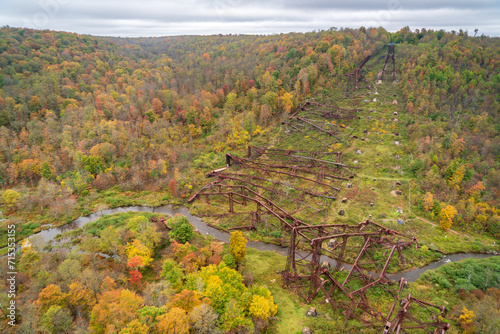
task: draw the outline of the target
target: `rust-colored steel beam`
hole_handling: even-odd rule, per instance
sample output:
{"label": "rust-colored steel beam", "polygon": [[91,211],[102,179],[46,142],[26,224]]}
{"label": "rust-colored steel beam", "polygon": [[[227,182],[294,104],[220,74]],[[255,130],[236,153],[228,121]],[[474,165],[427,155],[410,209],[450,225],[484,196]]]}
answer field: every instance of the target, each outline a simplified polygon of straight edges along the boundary
{"label": "rust-colored steel beam", "polygon": [[[216,177],[223,180],[227,176],[231,176],[244,178],[258,180],[258,181],[267,182],[271,183],[276,186],[286,186],[301,192],[302,194],[306,194],[315,197],[320,197],[334,200],[337,198],[330,196],[326,196],[323,194],[318,193],[299,187],[292,185],[284,185],[283,183],[276,181],[248,174],[230,173],[212,173],[207,175],[207,177]],[[303,195],[299,196],[303,198]]]}
{"label": "rust-colored steel beam", "polygon": [[290,196],[278,190],[269,188],[249,181],[249,180],[236,177],[230,174],[221,173],[216,176],[221,180],[229,180],[243,183],[258,188],[277,194],[307,207],[317,212],[323,211],[325,209],[318,209],[300,200]]}
{"label": "rust-colored steel beam", "polygon": [[[242,158],[237,157],[232,155],[228,153],[232,160],[234,160],[239,163],[243,164],[250,168],[261,170],[267,173],[272,173],[290,176],[297,178],[326,187],[330,188],[338,192],[341,189],[331,185],[315,180],[305,177],[290,173],[284,172],[279,171],[271,168],[282,169],[289,169],[302,171],[307,173],[316,174],[320,174],[306,169],[296,168],[296,166],[280,165],[269,165]],[[325,175],[329,177],[332,177],[332,175]]]}
{"label": "rust-colored steel beam", "polygon": [[395,62],[395,44],[393,43],[389,43],[388,45],[388,49],[387,54],[384,65],[382,70],[381,77],[383,79],[388,61],[391,61],[392,67],[391,76],[395,77],[396,76],[395,67],[396,69]]}
{"label": "rust-colored steel beam", "polygon": [[[405,281],[401,279],[398,288],[393,288],[385,274],[395,252],[417,242],[415,238],[405,241],[401,241],[402,234],[368,220],[357,225],[338,224],[310,226],[298,226],[293,228],[291,236],[286,269],[282,272],[284,284],[296,292],[309,302],[316,296],[319,291],[323,291],[326,299],[334,309],[340,308],[344,310],[344,322],[351,318],[355,318],[368,325],[381,327],[385,324],[384,333],[398,333],[402,331],[411,329],[436,330],[440,333],[445,331],[449,325],[439,320],[434,316],[433,321],[427,322],[417,319],[407,311],[399,311],[397,317],[390,321],[400,297]],[[351,238],[364,238],[364,242],[357,255],[345,279],[341,282],[337,281],[331,273],[330,269],[322,267],[321,260],[323,253],[330,254],[328,250],[323,247],[323,242],[328,239],[335,240],[333,248],[341,251],[339,256],[334,256],[337,262],[333,272],[338,272],[342,270],[338,264],[343,258],[347,241]],[[373,307],[367,292],[374,287],[380,287],[388,296],[394,300],[388,315],[384,315],[377,309]],[[370,253],[371,249],[389,247],[390,251],[381,261],[374,261]],[[412,304],[432,308],[438,307],[428,302],[422,302],[412,299]],[[376,268],[379,263],[382,269],[374,273],[367,265]],[[439,308],[443,316],[445,309]],[[361,287],[356,282],[362,283]]]}
{"label": "rust-colored steel beam", "polygon": [[348,74],[347,79],[346,88],[344,94],[344,98],[348,96],[349,82],[354,79],[354,84],[356,92],[360,89],[358,84],[361,78],[363,78],[366,83],[368,87],[369,91],[371,91],[371,88],[366,78],[361,70],[361,69],[371,57],[371,55],[369,55],[360,63],[352,73]]}

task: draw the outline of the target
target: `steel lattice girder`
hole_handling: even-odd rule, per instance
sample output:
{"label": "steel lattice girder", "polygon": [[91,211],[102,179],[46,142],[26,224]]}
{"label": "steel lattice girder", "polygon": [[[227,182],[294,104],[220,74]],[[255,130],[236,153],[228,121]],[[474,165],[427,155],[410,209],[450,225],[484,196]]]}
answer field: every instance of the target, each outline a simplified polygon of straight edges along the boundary
{"label": "steel lattice girder", "polygon": [[348,139],[354,131],[354,129],[347,135],[341,133],[341,129],[347,128],[343,124],[340,125],[328,122],[328,119],[353,119],[360,118],[355,114],[362,109],[356,109],[342,108],[335,106],[316,103],[307,101],[293,114],[284,121],[282,123],[297,131],[302,133],[332,149],[332,144],[327,141],[332,138],[336,139],[335,142],[339,142]]}
{"label": "steel lattice girder", "polygon": [[[281,225],[281,229],[288,230],[295,226],[308,225],[293,216],[271,200],[259,194],[252,189],[244,185],[237,185],[229,184],[216,180],[200,190],[197,194],[190,199],[192,202],[195,198],[212,197],[222,197],[227,200],[229,206],[228,211],[219,216],[233,216],[237,218],[242,218],[244,214],[253,216],[251,225],[241,226],[235,228],[249,228],[256,229],[254,222],[260,221],[262,215],[266,213],[278,219]],[[256,210],[244,212],[239,212],[234,209],[235,204],[246,207],[251,203],[256,204]]]}
{"label": "steel lattice girder", "polygon": [[[387,317],[387,321],[383,333],[393,333],[397,334],[401,332],[405,333],[409,330],[421,329],[428,333],[443,334],[450,328],[450,324],[442,321],[444,315],[446,310],[444,306],[441,307],[425,301],[414,298],[410,294],[405,298],[400,300],[400,309],[390,322],[394,306]],[[428,320],[422,320],[414,316],[411,312],[417,308],[418,308],[420,313],[424,312],[428,318]]]}
{"label": "steel lattice girder", "polygon": [[[401,250],[413,244],[417,245],[416,238],[408,239],[399,233],[368,220],[357,225],[336,224],[313,226],[302,226],[293,228],[291,236],[286,267],[282,274],[284,285],[297,292],[309,303],[321,290],[327,302],[335,309],[341,308],[345,316],[344,321],[354,318],[372,326],[379,327],[386,323],[387,333],[397,333],[401,330],[416,328],[422,329],[429,333],[429,327],[436,333],[443,333],[450,325],[443,322],[438,318],[444,314],[444,308],[413,298],[408,300],[422,307],[439,309],[441,313],[433,315],[433,322],[423,322],[408,312],[410,303],[401,309],[391,322],[389,321],[396,306],[400,299],[400,295],[406,280],[401,279],[398,288],[386,275],[386,270],[396,251],[400,254],[399,259],[402,259]],[[373,305],[368,292],[372,289],[378,289],[394,300],[387,316]],[[348,242],[352,238],[363,238],[362,246],[358,243],[358,252],[353,264],[349,266],[343,263]],[[372,249],[387,249],[386,256],[381,260],[377,261],[373,259]],[[329,270],[331,263],[324,265],[324,260],[335,261],[334,270]],[[339,275],[346,267],[350,267],[345,277],[341,280]],[[330,245],[323,248],[324,242],[328,240]]]}
{"label": "steel lattice girder", "polygon": [[[189,199],[190,202],[197,198],[203,198],[210,203],[209,197],[222,197],[223,201],[229,201],[229,210],[220,216],[238,215],[240,219],[243,214],[250,216],[251,224],[239,227],[256,229],[255,223],[260,221],[261,215],[266,213],[279,219],[282,229],[289,229],[294,226],[308,225],[293,216],[300,212],[309,218],[322,213],[326,214],[327,205],[325,201],[322,208],[304,201],[304,196],[317,197],[328,199],[335,199],[335,193],[339,191],[343,180],[349,179],[342,177],[346,166],[341,163],[341,154],[337,154],[337,162],[318,159],[295,155],[291,157],[294,161],[300,160],[301,164],[290,165],[259,162],[227,154],[227,167],[211,171],[207,176],[217,179],[201,189]],[[255,210],[243,212],[234,209],[234,204],[247,207],[247,202],[256,204]],[[262,153],[281,154],[281,150],[270,150],[252,147]],[[293,211],[286,212],[281,202],[287,202],[286,208],[292,207]],[[260,171],[264,177],[250,174],[255,171]],[[293,180],[300,180],[301,186],[293,185]],[[238,173],[237,169],[243,171]],[[293,194],[289,191],[293,189]]]}
{"label": "steel lattice girder", "polygon": [[[348,74],[347,79],[346,88],[344,94],[344,98],[348,96],[348,92],[354,90],[354,88],[357,92],[359,88],[358,84],[361,80],[362,77],[367,86],[369,91],[371,91],[371,88],[366,78],[361,70],[362,68],[371,57],[371,55],[368,55],[356,68],[352,73]],[[353,82],[351,86],[350,82]]]}
{"label": "steel lattice girder", "polygon": [[396,76],[395,68],[396,70],[395,61],[395,44],[391,43],[389,44],[388,45],[388,49],[387,54],[384,65],[382,70],[381,77],[382,78],[384,76],[387,64],[389,60],[391,60],[392,66],[391,76],[394,77]]}

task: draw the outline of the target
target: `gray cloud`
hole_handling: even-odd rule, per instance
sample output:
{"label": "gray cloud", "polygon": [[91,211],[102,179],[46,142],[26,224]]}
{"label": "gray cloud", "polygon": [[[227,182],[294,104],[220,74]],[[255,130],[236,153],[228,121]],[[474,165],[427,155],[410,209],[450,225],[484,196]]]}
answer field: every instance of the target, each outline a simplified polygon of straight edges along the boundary
{"label": "gray cloud", "polygon": [[403,27],[454,30],[462,29],[472,31],[477,27],[481,33],[496,36],[500,36],[500,6],[496,0],[467,1],[463,0],[385,0],[379,1],[371,0],[342,1],[312,0],[308,1],[290,0],[185,0],[171,1],[149,0],[135,1],[127,0],[26,0],[22,2],[15,0],[4,0],[0,5],[0,24],[21,27],[70,31],[84,34],[122,36],[154,36],[190,34],[241,33],[261,33],[300,32],[337,27],[381,26],[393,32]]}

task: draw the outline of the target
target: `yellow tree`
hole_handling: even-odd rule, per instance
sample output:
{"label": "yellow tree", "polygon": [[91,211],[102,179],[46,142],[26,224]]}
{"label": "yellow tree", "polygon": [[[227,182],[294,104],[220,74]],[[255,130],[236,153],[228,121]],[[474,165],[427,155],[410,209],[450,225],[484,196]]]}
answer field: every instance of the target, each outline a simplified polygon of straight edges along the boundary
{"label": "yellow tree", "polygon": [[459,318],[459,322],[461,326],[464,331],[464,333],[472,333],[473,331],[473,323],[475,319],[475,315],[473,311],[468,309],[464,306],[462,310],[462,313]]}
{"label": "yellow tree", "polygon": [[137,239],[133,239],[132,243],[127,243],[127,247],[126,252],[129,260],[136,256],[138,256],[142,258],[142,262],[143,266],[147,266],[151,263],[153,259],[152,258],[153,252],[147,247],[143,244]]}
{"label": "yellow tree", "polygon": [[20,193],[14,190],[10,189],[9,189],[5,191],[3,195],[3,198],[6,204],[11,205],[15,204],[22,196]]}
{"label": "yellow tree", "polygon": [[138,320],[136,318],[127,324],[127,325],[121,332],[120,330],[120,334],[139,334],[148,333],[149,329],[149,327]]}
{"label": "yellow tree", "polygon": [[462,165],[454,172],[449,181],[449,185],[453,188],[457,190],[460,190],[460,185],[462,181],[465,174],[466,170],[465,166]]}
{"label": "yellow tree", "polygon": [[277,306],[270,300],[258,295],[253,295],[249,310],[250,315],[257,318],[266,319],[270,316],[274,315],[277,311]]}
{"label": "yellow tree", "polygon": [[246,255],[246,245],[247,241],[243,236],[241,231],[235,231],[231,233],[229,250],[231,255],[232,255],[238,267],[240,262],[244,260]]}
{"label": "yellow tree", "polygon": [[294,105],[293,99],[294,97],[291,93],[287,92],[285,92],[280,98],[282,104],[286,112],[290,113],[293,109]]}
{"label": "yellow tree", "polygon": [[441,220],[440,221],[441,227],[444,231],[448,230],[451,226],[453,222],[452,221],[456,214],[457,214],[457,210],[453,206],[449,205],[444,206],[444,202],[442,205],[443,208],[441,209],[440,216]]}
{"label": "yellow tree", "polygon": [[423,197],[423,202],[424,208],[426,212],[432,211],[434,204],[433,194],[429,192],[426,192],[426,194],[424,198]]}
{"label": "yellow tree", "polygon": [[157,316],[158,323],[157,325],[158,333],[163,334],[189,334],[189,318],[185,310],[178,307],[174,307],[169,310],[169,312],[158,317]]}

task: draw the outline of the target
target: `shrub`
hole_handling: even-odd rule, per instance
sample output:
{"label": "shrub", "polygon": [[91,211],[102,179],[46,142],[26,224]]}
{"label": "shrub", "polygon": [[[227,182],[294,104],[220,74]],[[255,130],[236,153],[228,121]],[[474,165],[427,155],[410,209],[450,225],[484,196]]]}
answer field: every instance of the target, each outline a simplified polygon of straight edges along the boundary
{"label": "shrub", "polygon": [[181,216],[180,218],[174,217],[173,219],[174,221],[171,226],[172,230],[169,234],[170,237],[181,243],[184,243],[188,241],[192,238],[193,232],[193,228],[191,224],[185,216]]}

